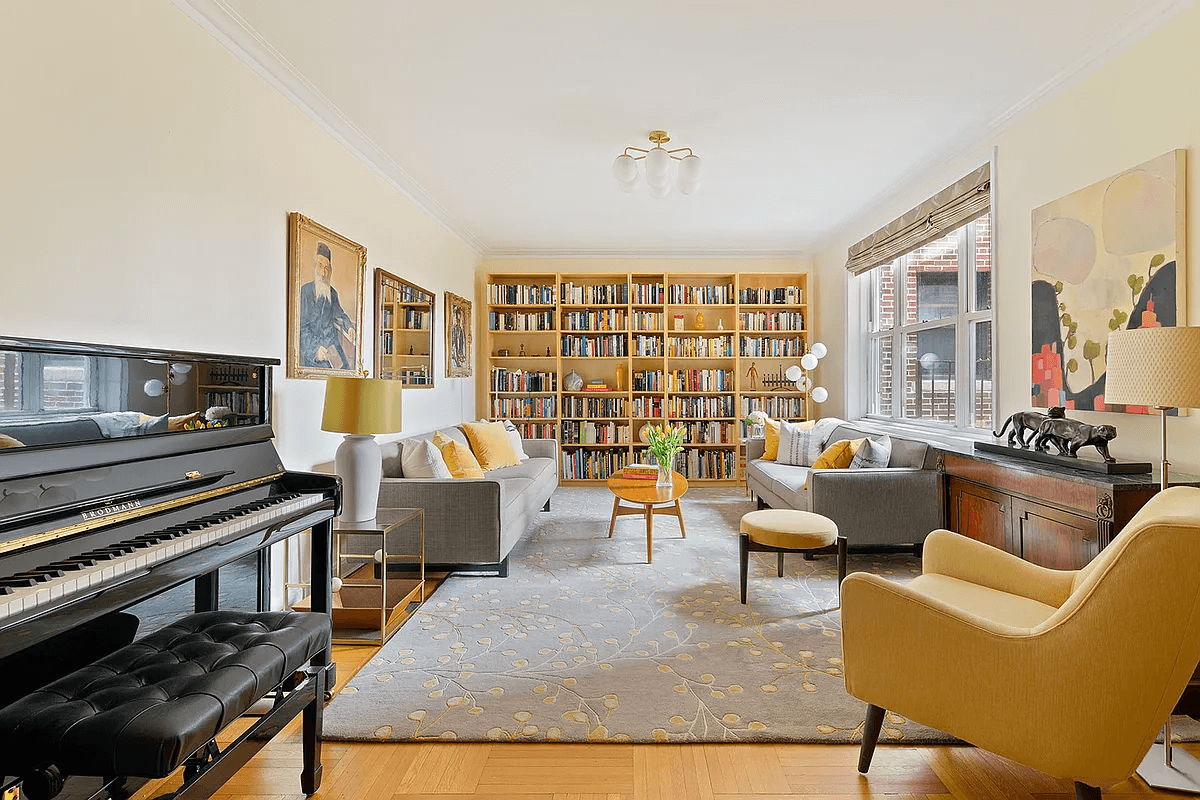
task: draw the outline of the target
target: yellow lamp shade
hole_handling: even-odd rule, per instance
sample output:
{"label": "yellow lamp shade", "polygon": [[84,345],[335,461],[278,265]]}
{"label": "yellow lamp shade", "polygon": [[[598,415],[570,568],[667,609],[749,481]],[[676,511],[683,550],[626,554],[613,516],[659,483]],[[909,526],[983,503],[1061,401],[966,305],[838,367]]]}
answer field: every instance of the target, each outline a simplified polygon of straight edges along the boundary
{"label": "yellow lamp shade", "polygon": [[1119,331],[1109,334],[1104,402],[1114,405],[1133,405],[1164,408],[1200,408],[1200,327],[1161,327]]}
{"label": "yellow lamp shade", "polygon": [[402,428],[401,413],[401,384],[396,381],[374,378],[328,377],[326,381],[322,430],[356,435],[392,433],[400,432]]}

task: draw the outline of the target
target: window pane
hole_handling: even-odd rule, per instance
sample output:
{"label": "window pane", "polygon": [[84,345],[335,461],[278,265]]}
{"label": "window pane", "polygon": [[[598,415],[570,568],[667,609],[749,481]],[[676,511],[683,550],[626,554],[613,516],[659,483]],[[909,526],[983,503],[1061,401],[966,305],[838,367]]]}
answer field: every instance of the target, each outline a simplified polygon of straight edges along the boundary
{"label": "window pane", "polygon": [[894,376],[892,335],[873,338],[871,342],[871,380],[872,392],[870,413],[891,417],[893,406],[893,386]]}
{"label": "window pane", "polygon": [[20,367],[20,354],[15,352],[0,352],[0,410],[19,410],[21,406],[19,373]]}
{"label": "window pane", "polygon": [[869,272],[872,282],[872,323],[871,330],[876,331],[889,330],[895,326],[895,281],[897,261],[878,266]]}
{"label": "window pane", "polygon": [[906,257],[907,266],[905,284],[906,322],[910,324],[941,319],[958,314],[959,231],[954,231],[946,236],[914,251]]}
{"label": "window pane", "polygon": [[905,335],[905,369],[906,391],[904,416],[908,418],[934,420],[953,424],[956,420],[955,365],[955,326],[951,325]]}
{"label": "window pane", "polygon": [[91,407],[89,388],[90,384],[90,359],[82,356],[48,356],[43,359],[42,375],[43,385],[43,401],[42,405],[44,410],[65,410]]}
{"label": "window pane", "polygon": [[994,394],[992,364],[992,320],[972,323],[972,347],[973,357],[972,374],[974,402],[971,418],[973,427],[992,430],[994,419]]}
{"label": "window pane", "polygon": [[971,223],[974,227],[974,252],[975,274],[973,306],[973,310],[987,310],[991,308],[992,275],[992,241],[990,225],[990,215],[984,215]]}

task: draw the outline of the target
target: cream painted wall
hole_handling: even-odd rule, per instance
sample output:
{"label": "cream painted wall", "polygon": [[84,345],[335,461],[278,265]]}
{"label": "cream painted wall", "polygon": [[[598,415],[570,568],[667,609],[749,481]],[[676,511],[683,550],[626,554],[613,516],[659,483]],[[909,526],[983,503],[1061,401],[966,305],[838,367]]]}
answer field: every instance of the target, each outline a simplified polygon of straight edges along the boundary
{"label": "cream painted wall", "polygon": [[[0,137],[4,161],[0,214],[0,334],[126,344],[285,358],[287,214],[297,210],[367,247],[364,366],[373,368],[371,298],[374,266],[407,278],[438,294],[434,388],[404,391],[404,429],[415,433],[474,417],[474,379],[445,379],[441,332],[444,290],[472,297],[478,255],[398,193],[183,13],[166,1],[19,0],[5,4],[6,43],[0,52]],[[287,468],[303,470],[330,463],[341,436],[320,432],[323,381],[285,379],[282,366],[274,372],[276,444]]]}
{"label": "cream painted wall", "polygon": [[[1030,364],[1030,315],[1031,211],[1047,202],[1175,148],[1188,149],[1188,186],[1200,186],[1200,50],[1194,44],[1200,37],[1200,5],[1187,10],[1061,94],[1015,122],[980,151],[949,163],[909,190],[896,195],[894,204],[849,230],[816,257],[816,271],[821,278],[820,317],[829,320],[834,302],[844,311],[846,290],[844,264],[848,246],[987,160],[995,146],[997,315],[999,400],[996,409],[1000,417],[1029,406]],[[1159,419],[1132,415],[1074,411],[1071,415],[1094,424],[1117,424],[1120,433],[1110,449],[1117,458],[1159,460]],[[1200,475],[1200,412],[1169,421],[1169,456],[1175,469]],[[1200,266],[1194,241],[1200,234],[1200,202],[1191,201],[1188,210],[1188,325],[1200,325]],[[858,371],[852,364],[850,380],[857,380]]]}
{"label": "cream painted wall", "polygon": [[[477,272],[476,297],[480,298],[476,322],[477,340],[476,355],[479,373],[485,377],[478,382],[477,408],[488,408],[486,369],[486,333],[487,327],[485,287],[489,273],[554,273],[575,274],[598,273],[647,273],[670,272],[705,273],[770,272],[790,273],[809,272],[809,296],[819,296],[825,288],[812,272],[812,261],[800,258],[596,258],[484,258]],[[835,350],[831,340],[840,342],[842,335],[841,312],[827,324],[819,314],[809,322],[815,334],[813,341],[824,341],[830,344],[830,352]],[[826,360],[822,360],[819,382],[832,388],[832,376],[841,374],[825,371]]]}

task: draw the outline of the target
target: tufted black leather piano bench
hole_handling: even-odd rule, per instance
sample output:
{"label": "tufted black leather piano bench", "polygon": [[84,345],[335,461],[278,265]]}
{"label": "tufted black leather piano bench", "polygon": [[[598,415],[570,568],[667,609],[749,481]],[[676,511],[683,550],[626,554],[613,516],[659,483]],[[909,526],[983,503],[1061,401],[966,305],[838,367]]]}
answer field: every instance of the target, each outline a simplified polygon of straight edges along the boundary
{"label": "tufted black leather piano bench", "polygon": [[[0,709],[0,775],[22,776],[24,795],[34,800],[56,796],[67,776],[101,776],[111,797],[121,797],[127,777],[163,778],[184,764],[184,786],[173,796],[179,800],[209,796],[300,711],[304,710],[302,789],[312,795],[320,784],[321,714],[326,686],[326,667],[307,663],[330,648],[331,620],[324,614],[287,612],[255,613],[217,611],[195,614],[155,632]],[[215,735],[257,702],[273,693],[273,707],[222,752],[215,743]]]}

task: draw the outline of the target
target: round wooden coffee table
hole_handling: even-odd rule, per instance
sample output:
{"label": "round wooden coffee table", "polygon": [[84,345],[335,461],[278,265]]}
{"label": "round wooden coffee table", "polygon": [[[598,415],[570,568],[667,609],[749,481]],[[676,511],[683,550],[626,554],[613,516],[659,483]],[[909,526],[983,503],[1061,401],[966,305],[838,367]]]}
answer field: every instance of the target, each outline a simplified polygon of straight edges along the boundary
{"label": "round wooden coffee table", "polygon": [[[678,472],[673,472],[673,487],[657,487],[654,481],[624,478],[618,475],[609,478],[606,485],[615,496],[608,537],[612,538],[617,517],[627,515],[643,515],[645,519],[647,542],[647,562],[652,564],[653,534],[653,515],[673,515],[678,519],[682,537],[687,538],[679,500],[689,489],[687,479]],[[621,505],[622,500],[637,507]]]}

